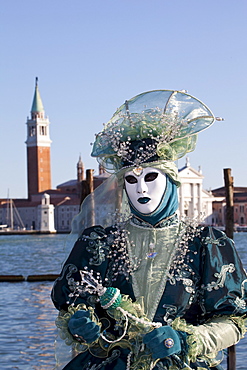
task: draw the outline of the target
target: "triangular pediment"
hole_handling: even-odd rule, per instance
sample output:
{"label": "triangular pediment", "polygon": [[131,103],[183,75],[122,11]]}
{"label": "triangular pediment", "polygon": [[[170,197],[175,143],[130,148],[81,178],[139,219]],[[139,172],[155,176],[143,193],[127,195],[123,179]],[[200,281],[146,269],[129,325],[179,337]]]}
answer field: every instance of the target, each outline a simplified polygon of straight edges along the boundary
{"label": "triangular pediment", "polygon": [[182,167],[184,168],[179,169],[179,176],[182,178],[191,178],[195,179],[196,178],[203,179],[204,177],[200,172],[189,166]]}

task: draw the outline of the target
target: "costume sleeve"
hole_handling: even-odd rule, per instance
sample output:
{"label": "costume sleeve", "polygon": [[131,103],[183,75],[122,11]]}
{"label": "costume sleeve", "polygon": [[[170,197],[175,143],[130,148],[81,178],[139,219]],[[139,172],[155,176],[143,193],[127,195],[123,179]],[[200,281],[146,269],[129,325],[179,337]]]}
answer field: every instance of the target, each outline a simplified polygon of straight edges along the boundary
{"label": "costume sleeve", "polygon": [[215,366],[218,362],[216,359],[218,352],[234,344],[238,343],[239,340],[244,337],[246,330],[245,317],[237,316],[239,317],[229,316],[220,316],[210,319],[207,323],[197,326],[188,323],[183,319],[179,318],[175,319],[172,325],[173,329],[181,331],[187,334],[187,355],[190,362],[194,363],[199,359],[200,361],[204,361],[211,366]]}
{"label": "costume sleeve", "polygon": [[246,331],[247,295],[247,276],[236,250],[233,241],[227,237],[224,233],[216,229],[210,228],[205,228],[201,236],[202,275],[197,297],[198,313],[198,326],[188,324],[185,320],[176,319],[173,325],[174,329],[185,331],[188,335],[187,342],[189,345],[189,356],[192,361],[196,361],[198,357],[210,362],[215,357],[219,351],[237,343],[244,335]]}
{"label": "costume sleeve", "polygon": [[203,257],[202,283],[200,289],[200,303],[202,311],[202,319],[204,321],[215,316],[232,315],[243,315],[247,313],[247,277],[241,261],[235,248],[234,242],[230,239],[222,232],[216,229],[210,228],[206,228],[206,235],[202,237],[203,252],[204,258]]}
{"label": "costume sleeve", "polygon": [[[107,245],[106,240],[107,236],[105,230],[100,226],[95,226],[85,230],[76,242],[70,254],[63,267],[60,275],[54,284],[51,295],[55,307],[59,310],[63,310],[67,311],[68,307],[73,303],[77,305],[80,304],[92,305],[92,302],[89,301],[89,294],[80,294],[76,297],[71,297],[71,293],[75,292],[76,282],[81,282],[80,271],[86,267],[90,270],[93,269],[95,273],[100,272],[102,278],[103,278],[107,267]],[[90,298],[93,298],[91,294]]]}
{"label": "costume sleeve", "polygon": [[216,357],[218,351],[222,350],[229,347],[234,344],[238,343],[241,338],[243,338],[245,331],[244,324],[244,320],[240,318],[235,318],[223,317],[217,317],[212,319],[208,323],[199,326],[195,328],[195,333],[200,338],[202,346],[200,355],[207,356],[212,356],[213,353]]}

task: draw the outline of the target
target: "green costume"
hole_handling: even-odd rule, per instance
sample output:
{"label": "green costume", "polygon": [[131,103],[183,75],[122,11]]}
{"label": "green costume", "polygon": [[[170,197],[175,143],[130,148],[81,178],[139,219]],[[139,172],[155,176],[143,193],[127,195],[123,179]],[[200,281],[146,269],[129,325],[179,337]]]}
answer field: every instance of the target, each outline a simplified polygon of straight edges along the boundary
{"label": "green costume", "polygon": [[[176,168],[170,160],[176,159],[188,151],[193,150],[197,133],[211,124],[214,119],[212,112],[202,103],[185,93],[162,90],[140,95],[125,103],[116,113],[96,139],[93,152],[107,168],[115,169],[115,173],[83,202],[81,214],[74,220],[72,233],[68,241],[74,246],[53,288],[52,298],[56,308],[60,311],[57,321],[61,336],[67,345],[73,348],[68,364],[58,363],[57,369],[72,370],[114,370],[130,369],[134,370],[165,369],[215,369],[220,360],[216,359],[217,353],[240,340],[245,334],[246,297],[247,278],[232,241],[222,232],[210,227],[200,227],[193,222],[179,221],[175,213],[177,206],[177,193],[175,185],[180,186]],[[145,217],[130,206],[123,189],[125,172],[133,170],[137,180],[144,167],[159,169],[169,177],[159,208]],[[86,343],[82,328],[76,329],[77,319],[92,328],[92,334]],[[111,223],[108,214],[118,208]]]}

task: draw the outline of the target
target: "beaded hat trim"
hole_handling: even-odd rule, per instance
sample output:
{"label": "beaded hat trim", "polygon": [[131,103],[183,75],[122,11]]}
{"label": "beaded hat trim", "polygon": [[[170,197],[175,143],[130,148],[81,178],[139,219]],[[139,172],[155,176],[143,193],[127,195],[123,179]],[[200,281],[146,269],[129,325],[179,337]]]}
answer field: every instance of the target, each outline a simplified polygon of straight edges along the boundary
{"label": "beaded hat trim", "polygon": [[115,172],[126,166],[139,166],[143,163],[151,162],[162,159],[175,161],[194,149],[196,144],[197,133],[207,128],[214,122],[215,118],[213,114],[206,105],[197,99],[183,91],[165,90],[155,90],[140,94],[125,102],[115,113],[109,122],[104,125],[104,128],[96,137],[91,155],[97,158],[100,163],[110,172]]}

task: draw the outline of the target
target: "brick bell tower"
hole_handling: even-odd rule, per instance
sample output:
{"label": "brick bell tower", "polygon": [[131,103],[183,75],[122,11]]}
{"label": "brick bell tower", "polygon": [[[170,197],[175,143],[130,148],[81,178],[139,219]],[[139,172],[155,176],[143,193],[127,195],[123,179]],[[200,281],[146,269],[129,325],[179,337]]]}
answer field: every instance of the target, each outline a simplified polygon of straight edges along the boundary
{"label": "brick bell tower", "polygon": [[28,186],[28,198],[30,199],[31,195],[51,189],[51,176],[50,153],[50,148],[51,142],[49,134],[49,119],[46,117],[38,87],[38,78],[36,77],[35,91],[31,111],[31,118],[27,117],[27,139],[25,143],[27,144],[27,164]]}

